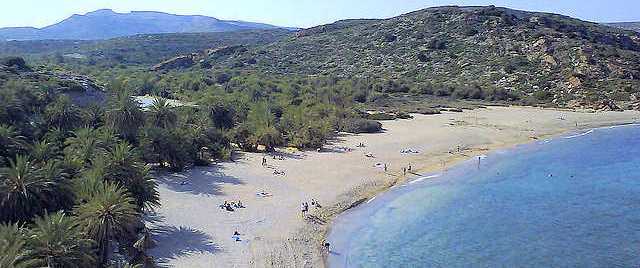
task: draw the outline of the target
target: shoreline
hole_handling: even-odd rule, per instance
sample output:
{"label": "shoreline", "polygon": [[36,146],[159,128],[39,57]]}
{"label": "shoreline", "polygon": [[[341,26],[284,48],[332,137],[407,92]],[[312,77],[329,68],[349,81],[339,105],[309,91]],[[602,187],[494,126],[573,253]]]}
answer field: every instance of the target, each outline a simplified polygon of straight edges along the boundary
{"label": "shoreline", "polygon": [[[640,111],[589,113],[527,107],[489,107],[458,113],[445,113],[437,115],[417,115],[411,120],[382,121],[385,132],[372,134],[341,134],[329,142],[322,152],[278,150],[283,159],[269,159],[266,167],[260,164],[263,154],[245,153],[235,162],[225,162],[176,174],[167,174],[158,178],[162,205],[157,213],[160,220],[155,226],[168,230],[158,236],[158,246],[149,252],[162,264],[173,267],[207,267],[213,266],[236,267],[327,267],[326,258],[322,245],[336,218],[342,213],[379,195],[392,187],[458,164],[475,156],[489,153],[538,140],[587,129],[638,122]],[[320,209],[312,209],[304,220],[300,215],[300,203],[314,199],[325,205]],[[230,212],[219,209],[218,205],[227,200],[241,200],[248,208]],[[236,229],[244,236],[242,242],[235,242],[228,238]],[[412,164],[413,172],[403,176],[402,167]],[[269,197],[256,197],[261,190],[270,193]],[[274,170],[286,171],[286,175],[273,175]],[[390,165],[387,173],[382,170],[382,163]],[[359,143],[365,143],[367,148],[359,148]]]}
{"label": "shoreline", "polygon": [[[354,196],[353,200],[350,205],[340,211],[331,213],[326,220],[329,226],[322,230],[322,235],[318,237],[315,242],[315,247],[320,249],[323,260],[323,267],[329,268],[328,259],[328,254],[325,253],[322,247],[332,229],[333,223],[340,215],[352,209],[357,209],[361,204],[369,202],[393,189],[394,187],[403,183],[408,183],[423,178],[432,180],[436,180],[440,176],[432,176],[427,174],[438,174],[438,171],[444,171],[436,166],[432,165],[427,167],[418,168],[418,172],[411,174],[418,176],[413,179],[406,179],[396,180],[380,188],[373,188],[367,191],[362,196]],[[591,131],[602,128],[637,125],[640,124],[640,122],[632,121],[634,122],[612,123],[604,123],[594,126],[580,127],[570,130],[561,130],[556,133],[549,133],[522,143],[502,144],[488,148],[483,148],[475,150],[468,150],[469,154],[460,154],[459,157],[449,157],[444,162],[447,166],[452,168],[464,162],[485,154],[492,154],[502,150],[509,150],[521,145],[525,145],[531,143],[542,140],[548,140],[564,138],[571,138],[563,136],[574,132],[587,131],[587,132],[577,134],[574,136],[589,134]],[[450,155],[450,153],[440,154],[443,156]],[[477,153],[485,152],[481,154]]]}

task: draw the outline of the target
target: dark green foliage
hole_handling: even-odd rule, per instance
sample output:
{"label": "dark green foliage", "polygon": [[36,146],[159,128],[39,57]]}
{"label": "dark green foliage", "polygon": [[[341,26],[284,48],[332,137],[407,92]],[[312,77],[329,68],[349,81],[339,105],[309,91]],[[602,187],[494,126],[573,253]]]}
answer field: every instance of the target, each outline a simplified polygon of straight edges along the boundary
{"label": "dark green foliage", "polygon": [[93,249],[94,245],[94,241],[84,237],[76,220],[73,218],[61,212],[51,214],[46,214],[35,219],[33,228],[29,232],[29,246],[31,250],[30,256],[38,260],[38,265],[42,267],[89,267],[95,265],[95,261]]}
{"label": "dark green foliage", "polygon": [[81,112],[79,108],[73,104],[67,96],[61,95],[56,101],[50,104],[46,107],[45,114],[45,121],[49,127],[54,127],[59,128],[63,130],[71,130],[76,128],[82,124],[83,120]]}
{"label": "dark green foliage", "polygon": [[376,133],[382,131],[382,124],[376,121],[363,119],[353,119],[346,122],[344,129],[345,132],[356,133]]}
{"label": "dark green foliage", "polygon": [[145,117],[138,103],[126,95],[119,95],[115,101],[111,102],[105,114],[106,118],[106,124],[110,127],[117,131],[120,136],[130,142],[136,142],[138,131],[144,124]]}
{"label": "dark green foliage", "polygon": [[0,169],[0,222],[27,222],[33,217],[37,215],[41,215],[46,211],[55,211],[68,205],[68,201],[73,198],[72,194],[58,166],[54,163],[41,164],[37,165],[33,163],[25,156],[19,155],[14,159],[9,159],[9,166]]}

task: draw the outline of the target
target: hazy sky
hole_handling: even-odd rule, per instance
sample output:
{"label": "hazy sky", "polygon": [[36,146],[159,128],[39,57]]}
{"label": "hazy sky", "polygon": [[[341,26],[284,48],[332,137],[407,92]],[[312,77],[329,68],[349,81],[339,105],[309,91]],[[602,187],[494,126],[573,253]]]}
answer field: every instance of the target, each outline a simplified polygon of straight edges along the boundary
{"label": "hazy sky", "polygon": [[101,8],[109,8],[119,12],[127,12],[133,10],[150,10],[181,14],[193,14],[213,16],[222,19],[232,19],[268,23],[283,26],[308,27],[333,22],[340,19],[353,18],[384,18],[431,6],[448,5],[489,5],[504,6],[519,9],[559,13],[587,20],[601,22],[630,21],[640,21],[640,0],[461,0],[456,1],[436,0],[2,0],[2,7],[0,11],[0,27],[15,26],[31,26],[40,27],[56,23],[73,14],[81,14]]}

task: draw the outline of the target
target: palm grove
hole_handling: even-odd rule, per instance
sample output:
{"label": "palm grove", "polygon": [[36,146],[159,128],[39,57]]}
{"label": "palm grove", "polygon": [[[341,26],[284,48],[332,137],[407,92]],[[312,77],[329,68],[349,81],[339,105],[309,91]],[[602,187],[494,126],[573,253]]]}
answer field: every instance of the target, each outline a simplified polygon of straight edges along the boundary
{"label": "palm grove", "polygon": [[[1,73],[0,83],[0,267],[104,267],[128,265],[145,265],[154,262],[144,252],[153,242],[141,216],[159,207],[159,196],[150,168],[178,171],[192,165],[206,165],[217,159],[226,160],[232,157],[233,147],[253,152],[263,145],[268,151],[284,144],[301,148],[318,148],[337,131],[379,131],[379,123],[363,119],[351,101],[354,97],[353,86],[331,79],[269,79],[252,75],[228,77],[178,73],[148,76],[144,72],[109,78],[107,90],[109,97],[105,103],[77,104],[66,93],[74,87],[65,86],[65,82],[50,77],[46,79],[15,74],[32,74],[30,68],[20,59],[10,59],[15,63],[5,65],[20,69]],[[144,108],[130,96],[142,93],[179,96],[194,101],[195,105],[177,106],[157,97],[150,106]]]}

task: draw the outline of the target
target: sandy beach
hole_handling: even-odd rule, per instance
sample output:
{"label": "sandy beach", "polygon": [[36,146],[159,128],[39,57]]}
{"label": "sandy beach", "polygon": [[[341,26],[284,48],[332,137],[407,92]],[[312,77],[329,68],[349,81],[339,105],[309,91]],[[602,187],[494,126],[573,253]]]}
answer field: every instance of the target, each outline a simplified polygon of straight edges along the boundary
{"label": "sandy beach", "polygon": [[[162,206],[151,218],[155,239],[157,246],[149,251],[162,266],[175,267],[324,267],[321,242],[335,215],[401,181],[418,177],[423,174],[445,169],[459,161],[495,150],[581,129],[640,121],[640,112],[629,111],[592,113],[525,107],[488,107],[459,113],[447,112],[436,115],[416,115],[410,120],[383,121],[384,132],[375,134],[341,134],[320,152],[279,149],[280,160],[267,155],[267,166],[262,166],[262,153],[240,153],[235,161],[195,168],[181,174],[157,174]],[[323,206],[319,209],[311,208],[308,216],[303,219],[300,208],[302,202],[311,203],[312,197]],[[225,202],[240,200],[247,207],[228,211],[218,207]],[[411,164],[413,170],[404,177],[402,169]],[[236,241],[231,237],[235,231],[239,232],[241,241]],[[283,171],[285,175],[275,175],[274,170]]]}

